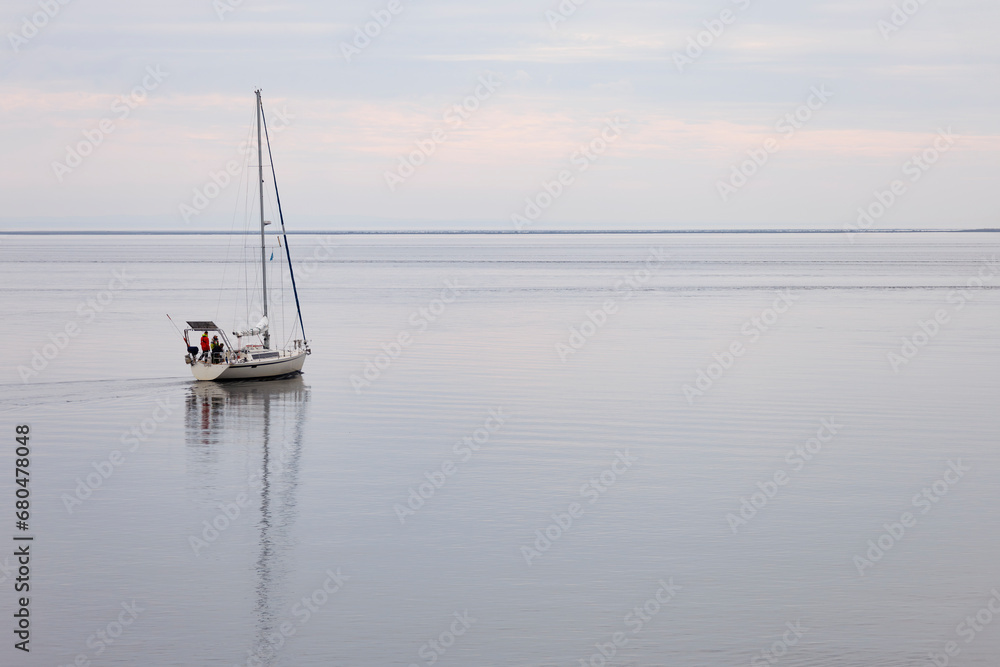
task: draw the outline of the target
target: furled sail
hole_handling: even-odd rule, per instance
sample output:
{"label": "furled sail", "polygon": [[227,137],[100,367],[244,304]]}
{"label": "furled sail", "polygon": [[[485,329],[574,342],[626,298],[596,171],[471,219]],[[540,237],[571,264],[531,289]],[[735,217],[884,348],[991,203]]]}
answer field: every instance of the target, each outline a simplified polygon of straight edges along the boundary
{"label": "furled sail", "polygon": [[268,319],[265,315],[253,328],[243,331],[233,332],[233,335],[240,337],[254,335],[260,335],[268,331]]}

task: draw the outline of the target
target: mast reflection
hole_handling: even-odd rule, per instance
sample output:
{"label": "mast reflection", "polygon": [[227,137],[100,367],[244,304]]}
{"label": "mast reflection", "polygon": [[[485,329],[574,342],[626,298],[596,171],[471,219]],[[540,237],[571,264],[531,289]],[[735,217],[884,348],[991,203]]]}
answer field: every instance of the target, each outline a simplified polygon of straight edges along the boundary
{"label": "mast reflection", "polygon": [[278,587],[288,576],[289,533],[296,516],[296,496],[304,430],[310,396],[310,389],[300,375],[285,379],[226,383],[199,382],[192,384],[186,405],[186,429],[188,450],[199,470],[218,465],[219,441],[235,439],[252,450],[259,443],[260,466],[250,493],[259,493],[259,551],[254,566],[257,577],[254,608],[255,624],[254,646],[246,652],[248,665],[273,665],[284,639],[279,631],[281,603]]}

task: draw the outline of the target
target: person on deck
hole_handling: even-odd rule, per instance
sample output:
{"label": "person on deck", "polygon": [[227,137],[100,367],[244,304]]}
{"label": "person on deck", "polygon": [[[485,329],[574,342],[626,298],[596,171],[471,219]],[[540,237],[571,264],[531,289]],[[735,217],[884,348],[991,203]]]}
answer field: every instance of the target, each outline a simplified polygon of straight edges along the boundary
{"label": "person on deck", "polygon": [[202,352],[200,358],[201,361],[207,361],[210,349],[210,343],[207,331],[205,331],[202,336],[200,340],[201,350]]}
{"label": "person on deck", "polygon": [[217,335],[212,338],[211,346],[212,358],[212,362],[217,364],[222,362],[223,346]]}

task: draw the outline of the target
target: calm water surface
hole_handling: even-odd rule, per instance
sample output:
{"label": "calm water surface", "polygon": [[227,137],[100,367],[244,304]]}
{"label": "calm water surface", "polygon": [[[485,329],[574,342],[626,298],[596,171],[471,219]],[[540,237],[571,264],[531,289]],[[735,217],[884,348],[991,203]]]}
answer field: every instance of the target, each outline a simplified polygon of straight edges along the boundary
{"label": "calm water surface", "polygon": [[[0,665],[66,665],[83,655],[95,665],[456,666],[686,665],[899,666],[944,664],[993,667],[1000,652],[1000,596],[1000,512],[997,508],[1000,291],[1000,239],[991,234],[833,235],[293,237],[306,326],[314,351],[301,378],[227,385],[194,382],[183,362],[183,344],[168,320],[214,319],[231,331],[248,313],[240,292],[241,262],[228,237],[3,237],[0,286],[7,315],[0,323],[7,352],[0,402],[12,471],[15,424],[31,424],[32,653],[13,650],[12,555],[0,560],[7,624]],[[13,473],[0,484],[13,537]],[[291,319],[293,302],[275,293],[271,313]]]}

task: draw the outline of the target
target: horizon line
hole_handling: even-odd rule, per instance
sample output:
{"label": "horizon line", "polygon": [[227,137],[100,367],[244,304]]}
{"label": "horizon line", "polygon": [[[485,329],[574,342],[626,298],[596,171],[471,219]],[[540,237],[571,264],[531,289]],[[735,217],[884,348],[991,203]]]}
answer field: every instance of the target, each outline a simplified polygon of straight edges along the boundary
{"label": "horizon line", "polygon": [[[884,229],[778,229],[692,229],[566,230],[295,230],[286,232],[267,230],[266,235],[458,235],[589,235],[612,234],[882,234],[907,233],[1000,233],[1000,228],[932,229],[908,229],[904,228]],[[259,231],[237,231],[215,230],[194,231],[164,230],[13,230],[0,231],[0,235],[258,235]]]}

